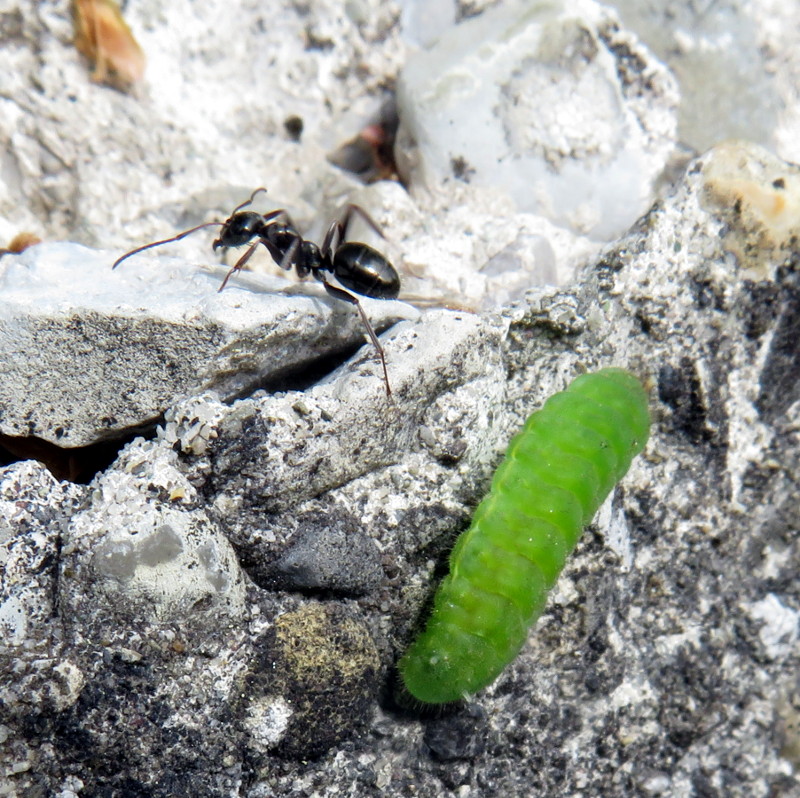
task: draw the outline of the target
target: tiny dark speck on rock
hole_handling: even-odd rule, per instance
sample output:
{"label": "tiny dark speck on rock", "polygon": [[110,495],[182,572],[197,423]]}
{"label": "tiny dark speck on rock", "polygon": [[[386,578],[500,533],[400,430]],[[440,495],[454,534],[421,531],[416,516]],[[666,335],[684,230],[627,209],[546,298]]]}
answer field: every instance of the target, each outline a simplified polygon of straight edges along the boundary
{"label": "tiny dark speck on rock", "polygon": [[457,156],[451,159],[451,167],[453,174],[456,179],[466,183],[470,183],[470,179],[475,173],[475,169],[470,166],[466,159],[462,156]]}
{"label": "tiny dark speck on rock", "polygon": [[304,123],[302,117],[295,115],[291,115],[284,120],[284,127],[290,139],[296,142],[300,142],[304,127]]}

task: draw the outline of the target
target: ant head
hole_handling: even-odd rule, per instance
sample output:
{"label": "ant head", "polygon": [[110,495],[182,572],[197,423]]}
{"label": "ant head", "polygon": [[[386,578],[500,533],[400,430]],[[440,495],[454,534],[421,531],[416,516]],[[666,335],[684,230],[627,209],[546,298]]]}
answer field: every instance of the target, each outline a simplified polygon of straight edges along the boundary
{"label": "ant head", "polygon": [[264,224],[262,215],[255,212],[248,211],[234,213],[222,226],[219,237],[212,244],[214,250],[220,247],[237,247],[245,245],[258,235]]}

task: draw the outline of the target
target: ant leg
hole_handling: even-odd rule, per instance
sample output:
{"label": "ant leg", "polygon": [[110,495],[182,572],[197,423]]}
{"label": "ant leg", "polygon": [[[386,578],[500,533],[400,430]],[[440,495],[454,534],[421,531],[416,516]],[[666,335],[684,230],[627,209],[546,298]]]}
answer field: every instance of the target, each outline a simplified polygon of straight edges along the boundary
{"label": "ant leg", "polygon": [[376,221],[360,206],[351,202],[345,208],[344,212],[331,223],[321,246],[321,250],[324,257],[337,249],[346,236],[346,232],[353,214],[356,213],[380,236],[385,239],[385,236]]}
{"label": "ant leg", "polygon": [[335,251],[341,243],[344,236],[345,230],[340,219],[336,219],[330,225],[321,245],[320,249],[323,259],[328,260],[331,253]]}
{"label": "ant leg", "polygon": [[274,219],[279,216],[283,215],[286,222],[291,225],[291,220],[286,209],[281,208],[269,212],[262,215],[262,220],[266,222]]}
{"label": "ant leg", "polygon": [[[292,268],[292,260],[297,249],[302,239],[298,235],[287,252],[279,262],[277,257],[278,251],[272,243],[268,239],[260,238],[253,242],[226,275],[218,291],[221,292],[225,287],[230,277],[236,272],[241,270],[246,264],[254,253],[260,243],[264,245],[281,268],[288,270]],[[268,214],[263,217],[266,221],[282,214],[286,215],[285,210],[279,209]],[[215,250],[217,242],[215,242]]]}
{"label": "ant leg", "polygon": [[303,239],[298,235],[292,242],[288,249],[287,249],[278,263],[279,267],[285,270],[290,270],[294,264],[294,260]]}
{"label": "ant leg", "polygon": [[234,273],[240,271],[254,253],[260,241],[258,240],[249,246],[245,252],[228,272],[218,290],[219,293],[224,289],[230,278]]}
{"label": "ant leg", "polygon": [[377,222],[370,216],[364,208],[353,203],[347,205],[343,214],[340,218],[340,222],[343,230],[342,235],[346,232],[348,226],[351,218],[354,213],[358,214],[380,237],[385,239],[385,236]]}
{"label": "ant leg", "polygon": [[148,249],[168,243],[178,241],[191,234],[201,229],[211,226],[223,226],[222,222],[208,222],[197,226],[185,231],[173,237],[157,241],[141,246],[126,253],[117,259],[112,266],[112,270],[116,268],[123,261],[132,256]]}
{"label": "ant leg", "polygon": [[324,278],[320,277],[327,293],[331,296],[349,303],[353,305],[357,308],[370,339],[377,352],[382,365],[387,396],[391,396],[392,394],[390,386],[384,351],[365,312],[357,297],[344,290],[329,283]]}

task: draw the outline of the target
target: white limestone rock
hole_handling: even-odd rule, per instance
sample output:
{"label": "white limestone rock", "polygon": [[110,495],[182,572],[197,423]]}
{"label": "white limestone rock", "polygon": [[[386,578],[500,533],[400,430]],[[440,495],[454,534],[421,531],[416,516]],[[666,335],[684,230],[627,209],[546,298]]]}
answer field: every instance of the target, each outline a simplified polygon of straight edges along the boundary
{"label": "white limestone rock", "polygon": [[[364,340],[365,330],[355,308],[327,296],[321,286],[252,275],[234,278],[224,292],[218,293],[223,268],[202,267],[172,258],[143,255],[129,259],[112,272],[113,255],[70,244],[43,244],[0,261],[0,348],[5,366],[0,388],[0,432],[14,436],[36,436],[61,446],[82,446],[152,423],[179,396],[214,389],[225,400],[298,372],[326,354],[340,352]],[[363,299],[364,306],[379,331],[398,318],[418,316],[417,311],[401,302]]]}
{"label": "white limestone rock", "polygon": [[798,127],[800,123],[800,54],[796,43],[800,25],[800,8],[794,0],[730,0],[701,4],[688,2],[644,3],[639,0],[614,0],[613,4],[623,21],[673,72],[680,86],[679,140],[699,153],[729,138],[744,139],[768,148],[784,159],[797,162],[800,158]]}
{"label": "white limestone rock", "polygon": [[[210,392],[175,401],[155,441],[131,443],[85,493],[79,513],[67,507],[58,562],[57,616],[32,624],[27,644],[0,658],[5,766],[18,793],[43,785],[56,795],[67,766],[93,791],[120,787],[161,798],[177,794],[223,796],[245,792],[250,796],[295,795],[300,784],[325,796],[413,782],[433,796],[446,795],[454,772],[495,795],[579,793],[626,796],[640,792],[690,794],[701,772],[725,773],[730,791],[744,795],[794,795],[799,784],[791,760],[797,744],[792,728],[797,662],[797,513],[800,472],[797,321],[800,317],[795,214],[799,170],[750,145],[728,144],[693,162],[677,189],[583,272],[575,286],[531,288],[526,301],[495,315],[438,310],[397,326],[384,338],[395,395],[388,401],[368,350],[307,391],[261,392],[226,405]],[[609,364],[626,365],[650,388],[653,424],[649,444],[579,543],[518,659],[471,706],[444,717],[421,720],[398,715],[385,694],[391,665],[409,638],[454,538],[487,488],[502,450],[528,414],[580,372]],[[379,551],[382,577],[343,598],[331,595],[331,583],[278,593],[256,580],[288,550],[301,519],[319,542],[343,511]],[[230,590],[215,590],[195,541],[200,531],[214,544]],[[304,551],[304,569],[324,574],[325,545]],[[226,538],[237,561],[224,555]],[[161,534],[160,519],[176,534]]]}
{"label": "white limestone rock", "polygon": [[620,29],[618,18],[608,9],[589,0],[576,2],[504,3],[447,31],[430,50],[414,54],[403,69],[398,89],[401,128],[398,134],[398,162],[415,191],[439,192],[455,179],[503,192],[513,199],[517,209],[546,217],[558,225],[604,241],[624,232],[651,203],[655,181],[666,165],[675,145],[678,93],[673,76],[631,34]]}
{"label": "white limestone rock", "polygon": [[45,467],[34,461],[22,461],[0,470],[0,652],[22,646],[35,647],[46,635],[53,614],[60,546],[61,540],[70,516],[78,508],[86,493],[85,487],[55,480]]}

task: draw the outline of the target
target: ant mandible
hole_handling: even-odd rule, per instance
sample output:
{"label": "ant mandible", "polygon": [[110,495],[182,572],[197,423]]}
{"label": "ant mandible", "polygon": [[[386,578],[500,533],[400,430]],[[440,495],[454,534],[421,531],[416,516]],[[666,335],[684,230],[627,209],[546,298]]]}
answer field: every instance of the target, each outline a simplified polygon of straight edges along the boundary
{"label": "ant mandible", "polygon": [[[304,239],[294,226],[285,209],[277,209],[265,214],[242,210],[252,203],[258,193],[267,191],[262,187],[253,191],[249,199],[236,207],[225,222],[206,222],[167,239],[156,241],[129,251],[114,262],[112,269],[128,258],[147,249],[180,240],[200,229],[211,226],[221,226],[219,237],[213,241],[213,248],[248,246],[244,253],[229,270],[218,290],[222,291],[233,274],[241,270],[252,256],[259,244],[263,244],[277,265],[286,270],[294,269],[299,277],[312,276],[321,282],[329,295],[356,307],[382,365],[387,395],[391,395],[384,351],[358,299],[351,291],[370,298],[388,299],[397,298],[400,288],[400,279],[393,265],[378,251],[363,243],[343,241],[353,213],[358,214],[383,238],[380,228],[362,207],[349,203],[342,214],[332,222],[320,247],[312,241]],[[346,289],[330,284],[325,273],[331,273]]]}

